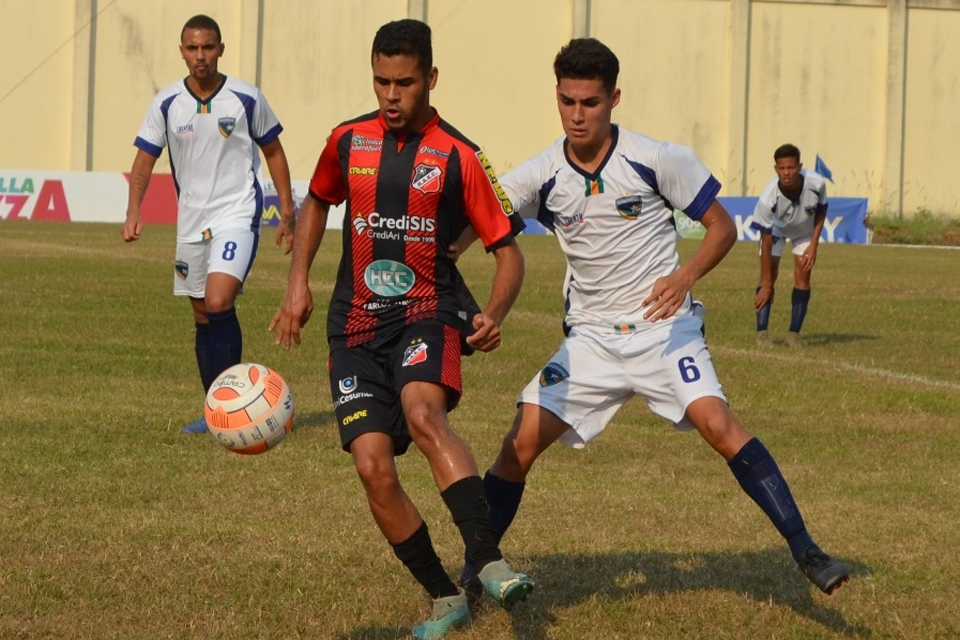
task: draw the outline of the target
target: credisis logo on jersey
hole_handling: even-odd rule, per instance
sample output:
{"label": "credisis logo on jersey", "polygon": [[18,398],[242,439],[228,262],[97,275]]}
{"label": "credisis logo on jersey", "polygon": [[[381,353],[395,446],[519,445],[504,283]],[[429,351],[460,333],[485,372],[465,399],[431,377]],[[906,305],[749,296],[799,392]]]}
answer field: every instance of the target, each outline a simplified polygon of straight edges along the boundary
{"label": "credisis logo on jersey", "polygon": [[223,117],[218,120],[218,127],[221,134],[225,139],[230,136],[234,130],[236,125],[236,119],[231,117]]}
{"label": "credisis logo on jersey", "polygon": [[539,383],[541,387],[546,387],[554,385],[569,377],[568,371],[558,363],[552,362],[547,364],[541,372]]}
{"label": "credisis logo on jersey", "polygon": [[369,226],[362,214],[363,213],[358,212],[354,218],[352,223],[358,235],[362,234],[363,230]]}
{"label": "credisis logo on jersey", "polygon": [[402,366],[409,366],[421,363],[427,361],[427,345],[423,343],[417,343],[406,348],[403,358]]}

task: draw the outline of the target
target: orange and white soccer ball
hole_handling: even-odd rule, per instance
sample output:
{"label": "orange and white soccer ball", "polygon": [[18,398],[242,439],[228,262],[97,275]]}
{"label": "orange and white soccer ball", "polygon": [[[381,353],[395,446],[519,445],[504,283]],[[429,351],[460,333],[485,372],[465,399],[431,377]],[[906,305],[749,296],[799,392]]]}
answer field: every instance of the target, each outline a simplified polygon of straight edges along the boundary
{"label": "orange and white soccer ball", "polygon": [[260,364],[242,363],[231,367],[221,373],[212,384],[206,396],[204,415],[210,431],[216,440],[229,450],[242,454],[258,454],[276,446],[291,429],[294,417],[294,404],[292,394],[284,379],[274,370]]}

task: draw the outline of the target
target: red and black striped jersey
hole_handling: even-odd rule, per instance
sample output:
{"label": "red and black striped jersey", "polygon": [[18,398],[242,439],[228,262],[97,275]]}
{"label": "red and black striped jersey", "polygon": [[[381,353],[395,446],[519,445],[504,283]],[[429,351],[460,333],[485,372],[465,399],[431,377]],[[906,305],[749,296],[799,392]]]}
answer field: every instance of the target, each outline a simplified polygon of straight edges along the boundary
{"label": "red and black striped jersey", "polygon": [[320,201],[335,205],[345,202],[342,255],[328,315],[328,340],[345,339],[348,347],[394,336],[403,326],[421,320],[436,318],[458,328],[462,327],[457,292],[460,280],[446,249],[469,224],[473,226],[488,252],[507,242],[524,228],[482,150],[437,115],[419,131],[399,135],[389,129],[377,111],[338,125],[329,136],[310,183],[310,193]]}

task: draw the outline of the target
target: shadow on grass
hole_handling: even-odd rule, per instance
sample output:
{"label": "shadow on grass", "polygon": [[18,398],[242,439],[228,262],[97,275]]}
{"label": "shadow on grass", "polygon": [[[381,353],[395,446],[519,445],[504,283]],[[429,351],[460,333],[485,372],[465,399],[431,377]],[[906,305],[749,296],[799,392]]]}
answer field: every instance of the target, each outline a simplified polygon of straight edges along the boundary
{"label": "shadow on grass", "polygon": [[[823,602],[823,598],[799,571],[783,548],[772,548],[763,551],[740,553],[707,553],[675,554],[658,552],[616,554],[535,556],[529,559],[531,575],[538,579],[538,589],[524,606],[528,607],[523,616],[514,617],[514,631],[517,637],[526,640],[546,640],[555,624],[554,610],[580,605],[594,598],[609,601],[627,600],[646,596],[717,590],[725,590],[744,595],[758,602],[787,606],[799,614],[837,633],[853,637],[868,637],[873,634],[869,628],[847,622],[841,613]],[[832,596],[842,598],[844,589],[856,588],[856,576],[869,575],[870,571],[865,565],[844,560],[851,567],[852,581]]]}
{"label": "shadow on grass", "polygon": [[804,341],[808,346],[815,346],[877,340],[879,338],[875,335],[834,333],[821,333],[819,334],[801,334]]}
{"label": "shadow on grass", "polygon": [[296,413],[292,430],[313,429],[336,429],[336,421],[335,414],[331,411],[310,411],[312,412]]}
{"label": "shadow on grass", "polygon": [[355,630],[348,635],[342,635],[338,636],[338,640],[398,640],[402,638],[407,639],[411,638],[411,632],[409,627],[390,626],[382,625],[375,625]]}

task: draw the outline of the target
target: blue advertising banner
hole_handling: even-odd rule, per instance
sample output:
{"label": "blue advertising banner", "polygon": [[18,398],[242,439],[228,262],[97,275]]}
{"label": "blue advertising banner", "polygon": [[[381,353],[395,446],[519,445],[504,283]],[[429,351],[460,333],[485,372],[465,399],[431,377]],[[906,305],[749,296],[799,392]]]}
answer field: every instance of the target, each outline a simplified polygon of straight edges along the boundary
{"label": "blue advertising banner", "polygon": [[[868,244],[866,221],[868,206],[868,198],[830,197],[821,241],[831,243]],[[739,240],[754,241],[759,240],[759,232],[751,229],[749,218],[753,213],[758,197],[719,197],[718,200],[730,214],[736,224]],[[703,238],[704,227],[677,210],[674,215],[679,235],[685,238]],[[527,219],[524,233],[540,235],[548,231],[534,219]]]}
{"label": "blue advertising banner", "polygon": [[[828,208],[821,239],[824,242],[858,244],[868,244],[866,221],[868,206],[868,198],[837,197],[829,197]],[[758,197],[721,197],[717,199],[727,210],[736,223],[739,240],[757,241],[760,233],[751,229],[749,219],[753,213]],[[678,220],[678,230],[682,226]]]}

